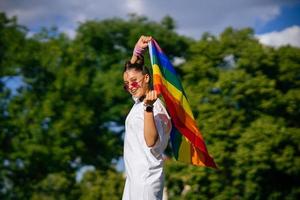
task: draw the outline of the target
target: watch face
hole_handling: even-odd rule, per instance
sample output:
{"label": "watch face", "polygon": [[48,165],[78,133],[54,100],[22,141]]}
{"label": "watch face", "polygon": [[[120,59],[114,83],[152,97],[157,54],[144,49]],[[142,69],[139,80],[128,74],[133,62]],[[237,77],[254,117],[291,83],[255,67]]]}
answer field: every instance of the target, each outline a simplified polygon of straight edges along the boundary
{"label": "watch face", "polygon": [[153,111],[153,107],[151,106],[147,106],[145,110],[148,112],[152,112]]}

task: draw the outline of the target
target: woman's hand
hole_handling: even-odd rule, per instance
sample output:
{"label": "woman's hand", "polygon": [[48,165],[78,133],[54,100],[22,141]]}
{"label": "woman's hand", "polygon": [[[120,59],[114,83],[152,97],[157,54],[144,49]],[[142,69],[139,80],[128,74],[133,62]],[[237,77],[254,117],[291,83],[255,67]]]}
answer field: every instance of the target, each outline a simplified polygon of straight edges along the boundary
{"label": "woman's hand", "polygon": [[146,50],[144,49],[148,46],[148,42],[151,41],[152,37],[150,36],[144,36],[142,35],[137,42],[135,46],[135,50],[136,48],[140,48],[144,50]]}
{"label": "woman's hand", "polygon": [[156,100],[157,100],[158,96],[156,91],[155,90],[151,90],[146,94],[146,98],[145,96],[143,103],[144,102],[145,105],[153,105]]}
{"label": "woman's hand", "polygon": [[133,54],[131,59],[131,63],[135,63],[138,57],[142,55],[145,51],[148,45],[148,42],[151,41],[152,37],[150,36],[146,36],[142,35],[137,42],[133,51]]}

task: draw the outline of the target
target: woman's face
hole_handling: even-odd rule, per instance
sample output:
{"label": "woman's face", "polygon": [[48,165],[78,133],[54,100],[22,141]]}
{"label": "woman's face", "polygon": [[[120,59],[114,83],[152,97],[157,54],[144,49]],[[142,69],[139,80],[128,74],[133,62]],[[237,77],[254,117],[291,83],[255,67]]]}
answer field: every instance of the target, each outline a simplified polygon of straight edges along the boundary
{"label": "woman's face", "polygon": [[137,98],[141,97],[146,94],[147,90],[148,92],[149,75],[143,75],[141,71],[138,71],[134,69],[130,69],[130,70],[125,71],[123,75],[124,84],[124,88],[134,97],[138,97]]}

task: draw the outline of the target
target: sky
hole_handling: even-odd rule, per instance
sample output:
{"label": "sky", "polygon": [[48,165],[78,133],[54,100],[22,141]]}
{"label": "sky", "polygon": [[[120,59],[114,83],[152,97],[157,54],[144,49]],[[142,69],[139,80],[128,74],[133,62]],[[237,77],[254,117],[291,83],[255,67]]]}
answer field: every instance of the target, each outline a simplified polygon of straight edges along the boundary
{"label": "sky", "polygon": [[134,13],[148,17],[149,20],[159,21],[165,16],[171,16],[175,21],[177,25],[176,32],[197,39],[201,37],[204,32],[208,32],[215,35],[220,34],[226,27],[241,28],[249,27],[253,28],[257,37],[262,43],[277,47],[281,45],[289,44],[293,46],[300,47],[300,0],[63,0],[0,0],[0,11],[5,12],[9,17],[17,15],[19,24],[24,25],[29,28],[31,34],[37,32],[43,27],[49,27],[54,26],[58,27],[59,31],[67,33],[70,37],[74,37],[78,25],[86,20],[90,20],[94,19],[99,20],[116,17],[128,19],[128,14]]}

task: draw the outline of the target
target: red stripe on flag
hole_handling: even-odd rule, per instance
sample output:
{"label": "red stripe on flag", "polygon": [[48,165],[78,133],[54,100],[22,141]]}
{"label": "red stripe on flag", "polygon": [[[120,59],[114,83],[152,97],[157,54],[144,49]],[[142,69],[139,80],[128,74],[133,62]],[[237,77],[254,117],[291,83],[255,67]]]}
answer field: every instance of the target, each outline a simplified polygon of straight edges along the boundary
{"label": "red stripe on flag", "polygon": [[[168,92],[164,85],[155,85],[155,88],[160,87],[167,106],[167,108],[171,116],[173,122],[175,126],[178,130],[180,132],[194,145],[202,152],[197,152],[198,154],[200,153],[199,158],[206,166],[215,167],[217,167],[216,166],[213,160],[209,155],[207,151],[206,146],[203,140],[199,136],[195,135],[200,133],[197,133],[193,132],[181,121],[183,120],[179,118],[186,117],[187,117],[187,115],[182,107],[177,103],[175,102],[179,102]],[[201,159],[201,154],[203,157],[203,159]],[[177,111],[180,110],[179,112]]]}

